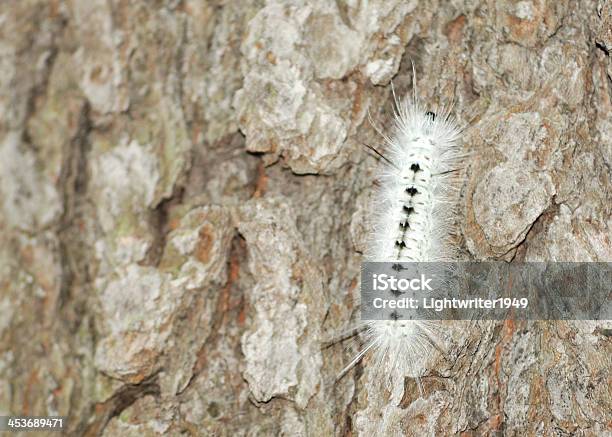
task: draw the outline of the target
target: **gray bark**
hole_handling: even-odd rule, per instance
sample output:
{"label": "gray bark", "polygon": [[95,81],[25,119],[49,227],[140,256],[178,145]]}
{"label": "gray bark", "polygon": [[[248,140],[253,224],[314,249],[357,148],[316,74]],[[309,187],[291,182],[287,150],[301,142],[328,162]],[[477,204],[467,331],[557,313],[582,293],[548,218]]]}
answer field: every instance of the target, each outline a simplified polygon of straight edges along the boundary
{"label": "gray bark", "polygon": [[380,164],[361,145],[382,143],[374,125],[388,127],[392,110],[391,80],[400,96],[413,91],[412,64],[416,67],[418,96],[430,106],[454,103],[453,115],[466,127],[462,142],[469,153],[457,222],[462,254],[473,259],[564,261],[611,261],[612,60],[612,3],[604,0],[447,0],[227,1],[167,0],[7,0],[0,5],[0,415],[69,415],[68,435],[527,435],[603,435],[611,432],[611,346],[609,324],[590,322],[481,322],[449,324],[444,350],[428,363],[422,399],[413,380],[397,381],[393,391],[404,390],[401,404],[394,405],[366,359],[335,384],[334,376],[350,361],[358,339],[321,348],[349,325],[355,305],[370,197]]}

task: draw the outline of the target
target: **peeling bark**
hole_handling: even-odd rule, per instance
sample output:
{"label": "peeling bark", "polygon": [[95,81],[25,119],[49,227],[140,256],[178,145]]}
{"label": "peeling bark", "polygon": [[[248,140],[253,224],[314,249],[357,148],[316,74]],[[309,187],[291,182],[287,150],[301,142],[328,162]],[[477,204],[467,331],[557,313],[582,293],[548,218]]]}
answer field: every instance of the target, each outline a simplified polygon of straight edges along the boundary
{"label": "peeling bark", "polygon": [[469,154],[458,222],[461,249],[466,258],[537,261],[611,261],[612,60],[612,4],[606,0],[309,1],[81,0],[13,0],[0,3],[0,415],[68,415],[68,435],[548,435],[603,435],[612,432],[610,322],[462,322],[448,325],[448,338],[423,379],[425,396],[420,399],[414,380],[398,381],[392,392],[404,392],[399,406],[389,402],[393,394],[382,389],[366,359],[339,381],[333,379],[349,360],[357,339],[321,347],[346,330],[354,313],[370,198],[379,164],[363,145],[382,142],[375,129],[388,127],[392,109],[391,80],[398,95],[414,90],[430,106],[454,103],[454,116],[466,126],[462,141]]}

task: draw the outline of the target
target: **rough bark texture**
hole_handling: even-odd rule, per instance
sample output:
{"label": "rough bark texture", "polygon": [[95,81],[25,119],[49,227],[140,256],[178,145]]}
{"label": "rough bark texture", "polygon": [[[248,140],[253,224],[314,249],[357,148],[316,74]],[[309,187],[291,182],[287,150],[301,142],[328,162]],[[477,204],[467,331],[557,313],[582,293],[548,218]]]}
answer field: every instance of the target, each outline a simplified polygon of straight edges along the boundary
{"label": "rough bark texture", "polygon": [[476,259],[612,261],[611,227],[612,93],[612,3],[604,0],[369,0],[258,1],[136,0],[4,0],[0,10],[0,414],[69,415],[69,435],[423,435],[602,435],[612,432],[610,380],[612,345],[603,323],[474,322],[449,325],[445,351],[430,362],[421,399],[412,380],[396,381],[406,389],[400,406],[393,405],[366,360],[336,384],[332,378],[350,360],[349,341],[322,348],[322,344],[345,329],[353,313],[370,196],[378,164],[361,144],[381,141],[366,114],[380,127],[389,124],[392,79],[399,94],[412,91],[411,60],[417,69],[419,97],[433,106],[453,102],[457,120],[468,124],[462,141],[470,153],[457,221],[465,256]]}

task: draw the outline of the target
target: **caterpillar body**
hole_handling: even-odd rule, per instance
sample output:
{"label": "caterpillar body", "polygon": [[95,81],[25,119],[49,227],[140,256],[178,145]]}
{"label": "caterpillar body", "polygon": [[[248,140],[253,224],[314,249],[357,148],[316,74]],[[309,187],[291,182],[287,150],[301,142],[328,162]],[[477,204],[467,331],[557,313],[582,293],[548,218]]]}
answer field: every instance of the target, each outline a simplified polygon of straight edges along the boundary
{"label": "caterpillar body", "polygon": [[[460,174],[458,167],[464,155],[461,150],[460,137],[461,130],[450,116],[450,109],[440,109],[437,114],[426,109],[419,103],[415,92],[412,96],[399,101],[393,92],[395,104],[394,113],[394,126],[391,137],[379,132],[385,140],[384,153],[376,152],[383,157],[386,165],[379,179],[379,186],[374,196],[373,212],[370,222],[371,233],[365,255],[368,261],[403,262],[446,261],[453,260],[455,251],[452,242]],[[432,353],[439,331],[438,325],[433,321],[378,320],[362,322],[361,329],[365,338],[364,346],[340,375],[344,374],[367,353],[372,352],[375,369],[384,370],[389,382],[406,376],[415,377],[421,394],[420,374],[427,359]],[[416,82],[413,77],[414,91]]]}

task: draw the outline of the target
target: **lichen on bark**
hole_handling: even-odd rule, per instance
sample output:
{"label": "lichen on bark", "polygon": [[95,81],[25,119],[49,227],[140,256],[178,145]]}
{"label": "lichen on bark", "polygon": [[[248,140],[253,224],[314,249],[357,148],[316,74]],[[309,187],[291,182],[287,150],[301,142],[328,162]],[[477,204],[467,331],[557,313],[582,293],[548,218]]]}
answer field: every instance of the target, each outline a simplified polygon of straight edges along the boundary
{"label": "lichen on bark", "polygon": [[[400,96],[414,90],[427,105],[454,104],[453,115],[466,126],[462,141],[469,154],[457,222],[462,252],[469,258],[524,261],[611,261],[612,49],[612,4],[607,0],[300,1],[94,0],[13,0],[0,2],[0,415],[68,415],[67,435],[497,435],[602,435],[610,432],[610,325],[602,322],[465,322],[450,328],[444,349],[423,378],[425,394],[420,399],[414,380],[398,381],[391,394],[381,389],[366,359],[337,383],[333,379],[351,357],[351,341],[322,346],[345,330],[354,314],[369,203],[379,165],[362,144],[381,144],[377,129],[388,127],[392,111],[391,81]],[[388,401],[395,392],[402,394],[399,404]]]}

